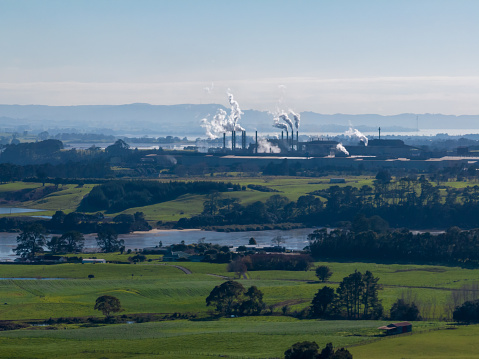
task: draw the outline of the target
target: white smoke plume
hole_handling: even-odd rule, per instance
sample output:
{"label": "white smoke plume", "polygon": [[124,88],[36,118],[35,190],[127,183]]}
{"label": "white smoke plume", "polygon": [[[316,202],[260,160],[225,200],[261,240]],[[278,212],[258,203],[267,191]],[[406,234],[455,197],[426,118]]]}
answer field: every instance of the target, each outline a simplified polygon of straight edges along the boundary
{"label": "white smoke plume", "polygon": [[273,121],[274,121],[273,126],[274,127],[286,130],[287,132],[288,130],[288,128],[287,124],[283,123],[280,122],[280,118],[279,117],[275,117]]}
{"label": "white smoke plume", "polygon": [[238,123],[238,122],[241,118],[241,116],[243,113],[240,108],[238,102],[234,99],[233,94],[232,94],[228,92],[228,96],[229,102],[231,106],[231,112],[229,118],[228,124],[229,126],[228,130],[231,131],[243,131],[244,129]]}
{"label": "white smoke plume", "polygon": [[245,129],[240,126],[238,122],[241,118],[242,112],[237,101],[235,101],[233,95],[230,93],[228,93],[228,97],[231,108],[230,116],[227,116],[227,112],[222,109],[218,109],[216,114],[211,121],[208,118],[209,115],[201,120],[201,125],[205,130],[207,136],[211,139],[220,137],[223,133],[227,132],[238,131],[242,131]]}
{"label": "white smoke plume", "polygon": [[262,138],[258,140],[258,144],[257,151],[259,153],[280,153],[281,151],[279,147],[271,143],[266,139],[264,138]]}
{"label": "white smoke plume", "polygon": [[338,150],[349,156],[349,153],[345,147],[340,143],[339,142],[336,146],[336,150]]}
{"label": "white smoke plume", "polygon": [[364,142],[365,146],[369,145],[368,144],[368,138],[358,130],[353,128],[351,125],[348,130],[344,134],[351,138],[353,138],[354,137],[359,139],[359,140]]}
{"label": "white smoke plume", "polygon": [[288,117],[287,113],[284,112],[279,115],[279,119],[283,120],[284,122],[288,124],[291,129],[291,134],[293,131],[294,127],[292,120]]}
{"label": "white smoke plume", "polygon": [[297,129],[299,129],[300,123],[300,114],[295,113],[294,111],[290,109],[289,112],[293,117],[294,122],[296,130]]}

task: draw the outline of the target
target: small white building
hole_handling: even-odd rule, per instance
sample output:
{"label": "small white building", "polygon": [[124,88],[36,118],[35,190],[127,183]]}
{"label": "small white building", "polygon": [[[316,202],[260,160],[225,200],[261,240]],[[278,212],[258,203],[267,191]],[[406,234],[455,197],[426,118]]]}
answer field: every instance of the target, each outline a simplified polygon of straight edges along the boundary
{"label": "small white building", "polygon": [[106,263],[106,260],[104,259],[97,259],[85,258],[83,259],[82,260],[82,264],[89,263],[94,263],[92,264],[99,263]]}

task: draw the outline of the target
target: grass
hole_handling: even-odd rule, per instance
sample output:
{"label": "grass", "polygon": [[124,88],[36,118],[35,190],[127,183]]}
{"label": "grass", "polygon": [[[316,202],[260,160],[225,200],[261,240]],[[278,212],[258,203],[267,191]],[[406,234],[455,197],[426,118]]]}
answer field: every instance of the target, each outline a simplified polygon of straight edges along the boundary
{"label": "grass", "polygon": [[[93,327],[59,324],[56,328],[65,330],[20,330],[0,333],[0,358],[44,358],[53,356],[77,358],[151,358],[160,356],[166,358],[205,358],[224,355],[235,358],[262,358],[281,357],[286,349],[297,341],[313,340],[323,347],[328,341],[337,346],[362,344],[352,348],[355,358],[366,358],[369,352],[379,356],[389,352],[388,345],[394,345],[394,352],[402,353],[403,340],[418,340],[411,344],[412,351],[422,341],[415,336],[371,342],[377,339],[377,327],[386,321],[334,321],[298,320],[290,317],[265,316],[254,317],[188,321],[184,320]],[[155,261],[139,264],[71,264],[49,265],[0,265],[0,277],[48,277],[65,278],[60,280],[0,280],[0,297],[4,303],[0,307],[0,320],[45,320],[51,317],[102,316],[92,308],[96,297],[108,294],[119,298],[127,316],[139,313],[194,313],[204,316],[210,308],[205,306],[205,299],[213,287],[226,280],[218,276],[234,276],[226,271],[226,264],[192,263],[187,262],[163,263]],[[340,280],[357,269],[362,272],[370,269],[384,287],[380,294],[386,311],[405,290],[413,290],[422,301],[443,304],[452,290],[477,279],[478,270],[439,266],[363,263],[329,263],[319,262],[314,265],[327,264],[334,272],[329,285],[335,287]],[[246,287],[254,285],[263,291],[266,304],[276,306],[276,313],[280,312],[282,306],[288,305],[292,311],[308,307],[314,295],[324,284],[318,282],[313,270],[305,272],[271,271],[248,272],[249,279],[239,281]],[[414,331],[437,327],[445,323],[418,322],[414,324]],[[190,269],[193,274],[188,275],[172,265],[178,265]],[[443,331],[419,334],[418,338],[427,338]],[[407,358],[406,352],[393,358]],[[445,332],[451,334],[460,333],[459,329]],[[126,255],[107,254],[113,258]],[[418,348],[418,353],[420,358],[424,351]],[[437,340],[431,337],[431,345]],[[86,278],[93,273],[94,279]],[[103,254],[92,254],[99,257]]]}
{"label": "grass", "polygon": [[444,329],[415,335],[393,337],[370,344],[349,348],[355,359],[374,359],[387,357],[393,359],[411,358],[420,359],[479,358],[479,353],[477,350],[477,338],[479,334],[479,326],[475,325],[469,326],[461,326],[448,330]]}
{"label": "grass", "polygon": [[[45,319],[49,317],[99,315],[92,310],[92,304],[98,296],[109,293],[119,297],[128,313],[138,313],[159,312],[163,313],[186,312],[206,313],[205,299],[213,287],[223,282],[225,277],[233,279],[234,273],[226,272],[226,264],[192,263],[188,262],[162,263],[155,261],[136,264],[71,264],[49,265],[0,265],[0,277],[11,278],[29,277],[34,278],[64,278],[60,280],[26,281],[14,280],[0,281],[0,297],[9,304],[0,307],[0,319]],[[265,304],[276,306],[278,312],[284,304],[290,306],[290,310],[301,310],[309,305],[317,290],[326,285],[336,288],[339,282],[356,269],[362,272],[369,270],[380,279],[379,283],[383,286],[380,297],[386,312],[400,296],[411,296],[422,306],[423,316],[436,318],[448,316],[445,305],[451,295],[451,291],[457,289],[462,285],[477,282],[478,270],[467,269],[452,267],[364,263],[315,263],[328,265],[334,271],[329,283],[318,283],[313,270],[305,272],[269,271],[248,272],[248,279],[238,280],[246,287],[254,285],[263,291]],[[89,256],[112,259],[126,259],[128,255],[110,254],[94,254]],[[194,274],[188,275],[173,265],[178,265],[188,269]],[[87,279],[90,274],[95,275],[92,280]]]}
{"label": "grass", "polygon": [[[251,358],[282,357],[285,350],[297,341],[314,340],[322,347],[328,342],[333,342],[336,347],[360,343],[373,337],[378,334],[377,327],[384,323],[375,321],[335,321],[299,320],[281,317],[253,317],[245,318],[222,319],[215,321],[188,321],[182,320],[165,322],[124,325],[115,325],[104,327],[49,331],[45,330],[24,330],[0,333],[1,357],[16,358],[28,358],[34,353],[34,358],[45,358],[50,355],[75,358],[85,356],[92,358],[151,358],[160,356],[164,358],[205,358],[213,356],[226,356],[236,358]],[[428,328],[435,325],[420,323],[420,327]]]}
{"label": "grass", "polygon": [[[265,201],[273,195],[277,194],[287,197],[290,201],[295,201],[301,196],[314,191],[326,189],[332,185],[329,181],[329,177],[314,178],[279,176],[246,177],[242,176],[234,177],[214,176],[216,177],[195,177],[184,179],[188,181],[203,180],[219,181],[237,183],[245,187],[249,184],[263,185],[280,192],[262,192],[249,189],[242,191],[224,194],[225,197],[237,197],[243,205],[248,205],[256,201]],[[200,214],[203,209],[204,195],[198,195],[186,194],[174,200],[147,206],[131,208],[120,213],[133,214],[138,211],[143,212],[148,220],[154,224],[158,221],[176,221],[183,217],[189,217]],[[80,188],[75,185],[65,185],[60,187],[60,191],[51,194],[39,200],[21,203],[17,206],[45,210],[36,215],[52,215],[57,210],[62,210],[66,213],[76,210],[82,198],[95,186],[88,184]],[[348,186],[359,188],[365,185],[372,186],[375,178],[371,176],[342,176],[347,183],[333,184],[341,187]],[[8,191],[14,191],[26,188],[36,188],[41,187],[41,183],[31,183],[15,182],[0,185],[0,193]],[[442,182],[441,186],[460,188],[477,185],[477,182]],[[108,213],[107,216],[114,216],[119,213]]]}

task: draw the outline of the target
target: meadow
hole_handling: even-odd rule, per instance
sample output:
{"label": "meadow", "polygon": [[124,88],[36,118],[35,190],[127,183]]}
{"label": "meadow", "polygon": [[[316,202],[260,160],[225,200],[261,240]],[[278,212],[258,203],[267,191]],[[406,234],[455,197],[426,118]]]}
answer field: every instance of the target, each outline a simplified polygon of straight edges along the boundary
{"label": "meadow", "polygon": [[[121,300],[126,314],[143,313],[194,313],[202,316],[207,315],[208,309],[205,304],[205,298],[214,287],[228,278],[234,280],[235,274],[227,271],[225,264],[196,263],[165,263],[153,261],[136,264],[69,264],[47,265],[0,265],[0,278],[61,278],[56,280],[0,280],[0,297],[5,304],[0,307],[0,319],[44,319],[69,316],[99,316],[93,309],[93,303],[98,296],[108,294],[116,296]],[[315,293],[325,284],[335,288],[343,278],[356,270],[363,272],[369,270],[378,277],[383,288],[379,294],[386,312],[399,297],[412,297],[421,308],[424,317],[434,320],[450,316],[446,307],[453,291],[460,290],[461,286],[476,283],[479,270],[454,267],[398,264],[319,262],[314,265],[327,264],[334,273],[328,283],[320,283],[315,275],[314,268],[305,272],[275,271],[253,271],[247,273],[247,279],[238,280],[246,287],[254,285],[264,292],[264,302],[279,313],[283,306],[288,306],[290,312],[308,307]],[[193,274],[186,274],[174,265],[188,269]],[[110,254],[111,260],[126,255]]]}
{"label": "meadow", "polygon": [[[379,277],[384,289],[380,291],[380,298],[387,312],[395,300],[406,292],[412,293],[423,302],[431,302],[436,298],[436,316],[444,316],[439,307],[445,303],[453,290],[457,290],[462,284],[476,283],[479,270],[454,267],[398,264],[319,262],[314,265],[327,264],[333,272],[330,283],[319,283],[313,269],[305,272],[273,271],[248,272],[247,279],[238,280],[246,287],[256,285],[264,294],[264,300],[274,314],[258,317],[211,319],[205,298],[213,288],[235,274],[226,271],[226,264],[194,263],[164,263],[154,260],[150,262],[135,264],[0,265],[0,276],[4,278],[62,278],[57,280],[0,280],[0,320],[20,320],[26,322],[35,322],[62,317],[103,317],[93,307],[96,298],[101,295],[113,295],[120,299],[124,311],[119,314],[133,317],[142,313],[155,313],[165,315],[175,313],[189,313],[198,319],[125,324],[55,324],[45,327],[33,327],[12,331],[0,332],[0,358],[45,358],[53,356],[77,358],[150,358],[159,356],[166,358],[203,358],[226,355],[233,358],[268,358],[281,357],[286,349],[296,341],[313,340],[323,346],[330,341],[337,347],[350,346],[355,358],[368,358],[369,348],[377,356],[388,352],[388,345],[397,346],[400,353],[404,341],[415,340],[418,347],[422,337],[433,343],[445,333],[458,336],[465,343],[470,339],[462,329],[425,332],[433,328],[446,327],[446,323],[438,320],[414,322],[414,336],[377,341],[381,333],[376,328],[389,322],[385,321],[333,321],[298,319],[281,315],[283,306],[288,306],[289,313],[306,308],[317,290],[325,284],[334,287],[346,276],[355,270],[364,271],[369,270]],[[187,267],[193,274],[187,274],[176,266]],[[110,254],[111,260],[125,255]],[[437,358],[446,358],[448,351],[443,351],[444,356],[431,356]],[[398,358],[409,357],[403,354]]]}
{"label": "meadow", "polygon": [[[219,357],[240,358],[281,358],[285,350],[297,341],[315,341],[322,346],[329,342],[333,342],[338,347],[356,344],[374,339],[378,333],[377,327],[385,322],[373,321],[334,321],[300,320],[289,317],[265,317],[233,318],[208,321],[194,321],[178,320],[172,321],[114,325],[79,328],[64,330],[20,330],[0,333],[1,358],[48,358],[54,356],[74,358],[203,358]],[[415,323],[415,329],[419,331],[437,327],[436,323]]]}
{"label": "meadow", "polygon": [[[243,191],[223,193],[223,197],[238,198],[241,204],[248,205],[257,201],[266,201],[270,196],[278,194],[286,197],[292,201],[296,201],[299,197],[314,191],[323,190],[333,185],[341,187],[350,186],[359,188],[365,185],[372,186],[374,181],[374,176],[342,176],[347,183],[331,184],[330,177],[311,178],[305,177],[271,176],[252,177],[239,173],[235,176],[191,177],[187,181],[206,180],[237,183],[246,187],[250,184],[264,186],[279,192],[263,192],[247,188]],[[203,210],[203,203],[206,199],[204,195],[187,194],[173,200],[148,206],[130,208],[124,211],[116,213],[105,213],[106,216],[111,217],[121,213],[133,214],[139,211],[144,213],[147,220],[154,226],[157,221],[177,221],[183,217],[190,217],[200,214]],[[95,184],[87,184],[81,187],[74,185],[64,185],[59,187],[59,191],[50,194],[38,200],[11,204],[15,206],[45,210],[36,215],[53,215],[57,209],[68,213],[76,210],[82,198],[90,192]],[[32,183],[15,182],[6,184],[0,184],[0,192],[16,191],[27,188],[40,188],[42,183]],[[477,185],[477,182],[442,182],[441,185],[453,188],[462,188]],[[445,195],[445,189],[440,189],[441,193]],[[158,181],[170,181],[164,179]],[[326,199],[320,197],[323,202]]]}

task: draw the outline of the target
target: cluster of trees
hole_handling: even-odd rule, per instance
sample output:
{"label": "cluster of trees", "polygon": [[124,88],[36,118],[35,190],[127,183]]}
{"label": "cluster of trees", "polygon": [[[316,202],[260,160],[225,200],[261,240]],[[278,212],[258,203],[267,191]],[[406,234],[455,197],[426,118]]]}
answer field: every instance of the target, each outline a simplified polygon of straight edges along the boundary
{"label": "cluster of trees", "polygon": [[[56,211],[51,220],[44,224],[46,228],[52,231],[62,231],[75,230],[84,233],[98,232],[104,221],[104,216],[100,211],[95,214],[87,214],[79,212],[73,212],[66,214],[62,211]],[[121,214],[114,217],[112,221],[108,225],[117,233],[128,233],[134,231],[147,231],[151,229],[151,227],[146,220],[143,212],[137,212],[133,214]]]}
{"label": "cluster of trees", "polygon": [[235,281],[227,281],[214,288],[206,299],[206,306],[214,306],[217,314],[222,316],[253,315],[259,315],[265,306],[263,302],[263,293],[255,286],[251,286],[246,290],[243,285]]}
{"label": "cluster of trees", "polygon": [[191,218],[182,218],[178,221],[177,226],[183,228],[192,228],[219,225],[269,224],[292,222],[302,222],[303,217],[321,209],[323,205],[320,199],[312,195],[301,196],[296,202],[290,200],[286,197],[279,195],[273,195],[264,202],[258,201],[245,206],[241,204],[238,198],[230,197],[224,198],[221,193],[210,193],[204,203],[204,209],[202,214]]}
{"label": "cluster of trees", "polygon": [[257,253],[255,254],[249,255],[239,258],[228,267],[229,271],[239,272],[269,270],[305,271],[309,269],[313,260],[309,255],[302,254],[298,255],[272,254]]}
{"label": "cluster of trees", "polygon": [[382,317],[383,313],[383,308],[378,297],[378,292],[382,287],[378,284],[379,278],[374,276],[370,271],[366,271],[363,275],[361,272],[356,271],[344,278],[340,283],[336,291],[332,288],[328,286],[319,289],[312,301],[310,308],[310,315],[314,318],[345,317],[348,319],[376,319]]}
{"label": "cluster of trees", "polygon": [[139,180],[133,181],[118,180],[105,183],[93,188],[89,195],[84,198],[80,204],[79,209],[81,211],[92,212],[105,210],[113,212],[118,212],[133,207],[139,207],[163,202],[175,199],[184,194],[205,194],[213,191],[226,192],[230,188],[236,191],[241,190],[241,185],[222,182],[194,181],[190,182],[163,182]]}
{"label": "cluster of trees", "polygon": [[[457,225],[467,229],[476,226],[475,214],[479,209],[479,186],[467,187],[460,189],[444,186],[436,186],[423,177],[419,179],[403,178],[392,182],[388,174],[378,173],[377,179],[372,187],[366,185],[359,188],[348,186],[342,187],[334,186],[299,197],[297,201],[291,201],[286,197],[279,194],[274,195],[264,202],[255,202],[244,207],[237,198],[225,198],[220,194],[211,194],[204,203],[204,210],[202,214],[189,219],[181,219],[178,223],[178,227],[187,228],[202,226],[245,224],[269,224],[290,222],[311,225],[322,225],[335,224],[346,221],[353,221],[359,213],[364,217],[375,218],[380,215],[382,219],[379,223],[369,223],[373,226],[389,226],[414,228],[441,227]],[[328,199],[324,203],[319,197]]]}
{"label": "cluster of trees", "polygon": [[479,300],[475,300],[471,301],[467,301],[460,306],[456,307],[453,313],[453,317],[455,321],[466,323],[479,322]]}
{"label": "cluster of trees", "polygon": [[319,345],[315,342],[306,341],[302,342],[298,342],[292,345],[292,347],[285,351],[284,356],[285,359],[352,359],[353,357],[349,351],[345,348],[341,348],[334,350],[332,343],[328,343],[319,353]]}
{"label": "cluster of trees", "polygon": [[68,161],[60,163],[46,163],[21,165],[9,163],[0,163],[0,183],[7,183],[13,181],[37,181],[44,182],[46,181],[62,183],[69,183],[67,179],[102,178],[106,178],[111,177],[113,173],[107,160],[103,159],[90,159],[82,161]]}
{"label": "cluster of trees", "polygon": [[[22,259],[29,260],[35,260],[36,255],[43,253],[45,245],[53,254],[81,253],[83,249],[85,240],[82,233],[75,231],[69,231],[59,236],[54,236],[47,241],[46,230],[41,224],[35,223],[26,223],[22,231],[17,237],[17,245],[14,250]],[[117,234],[109,225],[103,225],[100,229],[97,234],[96,240],[99,247],[103,252],[115,252],[124,250],[124,241],[118,238]]]}
{"label": "cluster of trees", "polygon": [[360,260],[384,260],[453,263],[479,263],[479,233],[479,229],[462,230],[457,227],[451,227],[446,232],[435,235],[428,233],[413,233],[408,230],[397,230],[380,233],[370,230],[358,233],[350,230],[340,229],[329,231],[325,229],[316,230],[309,235],[310,244],[309,249],[314,258],[336,258]]}

